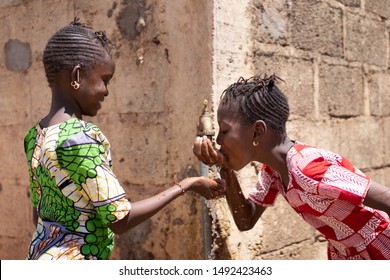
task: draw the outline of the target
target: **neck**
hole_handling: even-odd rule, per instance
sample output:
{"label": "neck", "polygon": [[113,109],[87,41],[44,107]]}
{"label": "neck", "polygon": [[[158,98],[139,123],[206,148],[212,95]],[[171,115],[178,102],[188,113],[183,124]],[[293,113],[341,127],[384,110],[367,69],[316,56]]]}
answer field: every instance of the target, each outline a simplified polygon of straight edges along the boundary
{"label": "neck", "polygon": [[60,93],[53,91],[52,94],[52,101],[50,109],[48,115],[41,120],[41,125],[45,126],[49,126],[57,124],[65,121],[71,118],[75,118],[82,119],[82,115],[79,110],[75,110],[79,107],[77,106],[65,98],[63,97],[68,95],[65,93]]}
{"label": "neck", "polygon": [[285,186],[288,182],[288,171],[286,158],[289,151],[295,144],[286,136],[281,136],[273,133],[268,137],[273,138],[268,141],[265,141],[271,144],[265,149],[271,152],[263,158],[265,159],[261,161],[261,162],[270,167],[281,175]]}

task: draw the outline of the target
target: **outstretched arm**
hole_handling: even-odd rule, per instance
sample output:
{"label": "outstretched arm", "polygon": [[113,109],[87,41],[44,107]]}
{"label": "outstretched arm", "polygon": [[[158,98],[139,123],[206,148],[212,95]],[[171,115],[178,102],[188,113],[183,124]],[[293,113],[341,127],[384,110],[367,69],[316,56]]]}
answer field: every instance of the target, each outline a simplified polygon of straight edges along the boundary
{"label": "outstretched arm", "polygon": [[363,204],[369,207],[386,212],[390,217],[390,188],[373,181],[372,181],[370,187],[364,200]]}
{"label": "outstretched arm", "polygon": [[220,182],[203,177],[195,177],[191,178],[187,178],[183,180],[178,184],[176,184],[172,187],[152,197],[139,201],[131,203],[131,209],[127,216],[120,220],[109,225],[112,231],[117,234],[120,234],[125,232],[150,218],[171,202],[183,194],[187,191],[192,191],[197,193],[208,199],[214,198],[224,193],[224,189]]}
{"label": "outstretched arm", "polygon": [[240,231],[246,231],[252,229],[267,207],[262,207],[254,203],[252,200],[245,198],[235,173],[233,170],[226,168],[221,168],[221,177],[225,180],[226,188],[226,199],[235,222],[235,223]]}

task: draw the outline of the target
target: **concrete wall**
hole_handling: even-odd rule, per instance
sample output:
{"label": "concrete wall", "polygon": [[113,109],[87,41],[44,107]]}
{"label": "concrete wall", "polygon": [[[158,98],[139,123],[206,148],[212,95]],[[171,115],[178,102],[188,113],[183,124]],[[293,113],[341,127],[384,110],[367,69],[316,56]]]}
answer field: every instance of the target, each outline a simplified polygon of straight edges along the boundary
{"label": "concrete wall", "polygon": [[[198,174],[198,163],[192,154],[192,145],[196,132],[196,124],[205,98],[213,101],[212,108],[216,109],[221,91],[241,77],[274,72],[286,81],[280,85],[289,98],[292,113],[287,127],[291,138],[341,153],[378,181],[390,185],[390,149],[389,132],[390,116],[389,48],[390,4],[385,0],[312,0],[308,1],[276,0],[125,0],[121,1],[41,0],[2,0],[0,4],[0,75],[0,128],[2,132],[0,151],[3,159],[0,164],[0,259],[24,259],[33,230],[28,192],[28,180],[23,145],[23,137],[28,128],[46,113],[50,104],[50,95],[42,65],[42,53],[47,40],[55,31],[71,21],[75,16],[96,29],[104,29],[116,43],[116,73],[110,85],[110,95],[98,116],[94,120],[109,138],[112,145],[114,169],[132,201],[142,199],[163,190],[182,178]],[[214,259],[326,259],[326,246],[323,237],[310,228],[280,198],[272,209],[267,210],[254,229],[248,232],[237,232],[224,199],[209,203],[215,222],[211,227],[218,233],[212,236]],[[186,194],[145,223],[117,238],[112,259],[203,259],[208,257],[207,238],[202,235],[205,228],[202,200],[196,195]],[[255,181],[255,163],[238,173],[248,193]]]}
{"label": "concrete wall", "polygon": [[[346,157],[377,181],[390,185],[389,128],[390,103],[389,46],[390,2],[385,0],[380,1],[362,0],[310,0],[303,1],[281,0],[215,0],[214,9],[214,105],[215,110],[222,91],[241,76],[249,77],[255,74],[275,73],[286,81],[279,85],[289,98],[291,116],[287,127],[290,138],[340,153]],[[280,197],[274,207],[267,210],[251,232],[237,232],[224,200],[219,201],[216,205],[221,235],[218,240],[220,249],[215,253],[221,258],[246,259],[326,259],[326,243],[323,237],[311,229]],[[248,193],[255,182],[255,163],[238,173]]]}

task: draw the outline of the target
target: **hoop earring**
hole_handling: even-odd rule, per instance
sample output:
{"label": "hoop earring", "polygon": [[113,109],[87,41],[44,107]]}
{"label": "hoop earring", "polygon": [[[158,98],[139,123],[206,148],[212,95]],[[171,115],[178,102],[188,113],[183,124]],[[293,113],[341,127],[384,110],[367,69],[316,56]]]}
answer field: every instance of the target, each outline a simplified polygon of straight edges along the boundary
{"label": "hoop earring", "polygon": [[258,146],[259,142],[258,142],[254,140],[253,139],[253,143],[252,141],[253,146]]}
{"label": "hoop earring", "polygon": [[72,80],[71,85],[75,90],[79,89],[80,85],[77,81],[73,81]]}

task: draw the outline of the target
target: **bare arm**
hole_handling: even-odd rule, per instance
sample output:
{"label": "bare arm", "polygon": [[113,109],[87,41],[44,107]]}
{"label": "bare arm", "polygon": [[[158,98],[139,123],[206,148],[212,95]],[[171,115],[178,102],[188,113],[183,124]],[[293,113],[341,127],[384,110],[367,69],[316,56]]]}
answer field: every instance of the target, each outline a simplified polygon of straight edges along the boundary
{"label": "bare arm", "polygon": [[229,167],[223,154],[219,151],[214,149],[210,140],[206,137],[200,138],[198,137],[195,141],[193,148],[193,151],[199,160],[206,164],[211,165],[215,164],[222,167],[220,172],[221,176],[225,181],[226,189],[226,198],[235,223],[240,231],[244,231],[252,229],[266,208],[255,204],[252,200],[245,198],[234,171]]}
{"label": "bare arm", "polygon": [[203,177],[195,177],[193,178],[187,178],[181,181],[179,185],[176,185],[154,196],[143,200],[131,203],[131,209],[128,215],[121,220],[113,223],[109,226],[117,235],[125,232],[150,218],[171,202],[183,194],[187,190],[195,192],[203,196],[207,199],[214,198],[222,194],[224,190],[220,183],[216,181]]}
{"label": "bare arm", "polygon": [[363,203],[365,205],[372,208],[386,212],[390,217],[390,188],[373,181],[372,181],[369,189]]}
{"label": "bare arm", "polygon": [[235,222],[237,226],[240,231],[246,231],[252,229],[267,207],[262,207],[254,203],[252,200],[245,198],[237,178],[233,170],[225,168],[221,168],[221,177],[225,180],[226,186],[226,199]]}

